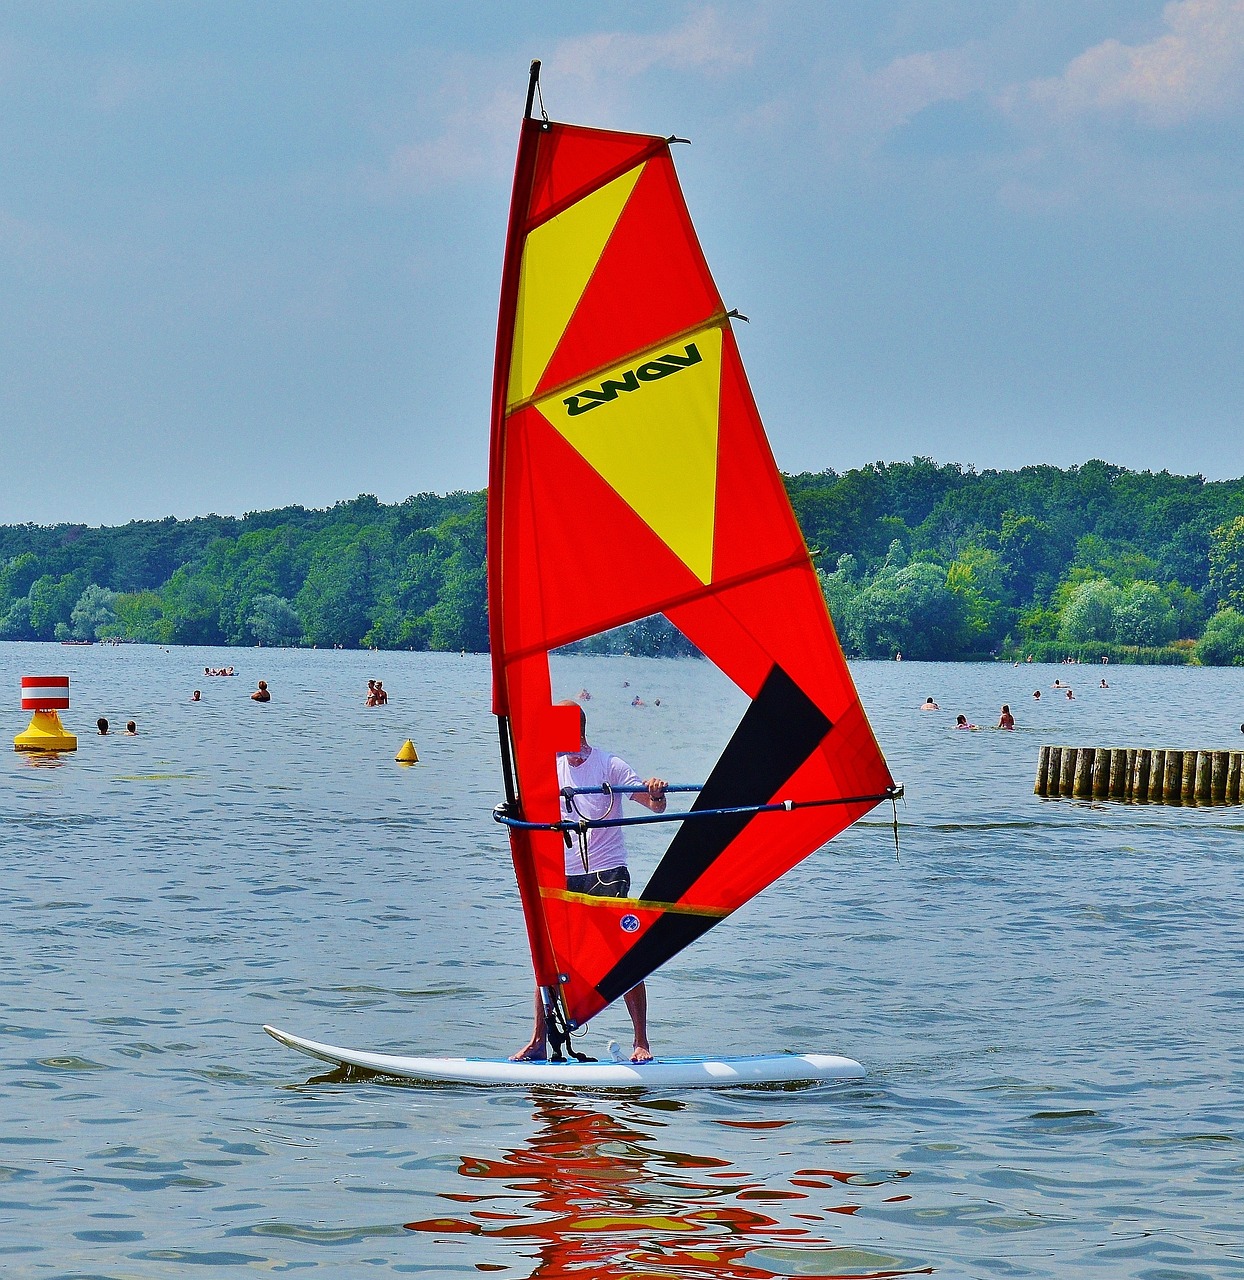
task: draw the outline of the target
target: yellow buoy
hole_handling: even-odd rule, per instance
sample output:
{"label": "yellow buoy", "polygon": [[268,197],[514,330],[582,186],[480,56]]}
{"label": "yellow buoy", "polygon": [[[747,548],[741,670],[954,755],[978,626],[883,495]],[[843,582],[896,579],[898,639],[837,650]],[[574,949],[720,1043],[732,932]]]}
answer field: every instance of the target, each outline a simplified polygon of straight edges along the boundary
{"label": "yellow buoy", "polygon": [[418,762],[419,758],[416,750],[412,741],[408,739],[404,743],[398,752],[395,758],[396,762],[404,764],[413,764]]}
{"label": "yellow buoy", "polygon": [[70,705],[69,691],[70,676],[21,676],[21,707],[34,713],[27,729],[15,737],[14,746],[17,751],[74,751],[77,746],[76,736],[66,731],[59,717],[59,710],[67,710]]}
{"label": "yellow buoy", "polygon": [[77,749],[77,737],[65,729],[56,710],[37,709],[33,712],[31,723],[25,731],[15,736],[14,743],[15,751],[71,751]]}

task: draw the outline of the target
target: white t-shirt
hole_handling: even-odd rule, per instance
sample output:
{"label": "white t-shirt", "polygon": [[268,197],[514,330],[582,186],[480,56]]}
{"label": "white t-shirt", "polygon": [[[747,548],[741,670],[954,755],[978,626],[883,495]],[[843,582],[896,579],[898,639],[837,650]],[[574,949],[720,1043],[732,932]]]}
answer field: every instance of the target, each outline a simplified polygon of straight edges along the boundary
{"label": "white t-shirt", "polygon": [[[621,757],[593,748],[579,766],[572,768],[567,755],[557,755],[558,789],[569,787],[598,787],[607,782],[612,787],[642,785],[642,780]],[[589,871],[594,872],[626,866],[626,853],[622,827],[597,827],[588,832]],[[562,803],[563,819],[574,820],[583,817],[593,820],[622,817],[623,802],[630,796],[617,793],[608,796],[601,794],[580,795],[574,798],[574,809],[563,796]],[[582,875],[584,871],[578,833],[571,832],[571,846],[566,849],[565,863],[567,875]]]}

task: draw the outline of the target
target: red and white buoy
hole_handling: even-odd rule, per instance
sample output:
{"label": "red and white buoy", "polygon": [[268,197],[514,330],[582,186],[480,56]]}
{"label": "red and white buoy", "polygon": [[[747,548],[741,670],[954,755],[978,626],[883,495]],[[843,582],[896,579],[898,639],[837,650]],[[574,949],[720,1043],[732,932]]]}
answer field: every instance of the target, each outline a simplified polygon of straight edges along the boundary
{"label": "red and white buoy", "polygon": [[32,711],[32,719],[27,729],[14,738],[15,750],[40,751],[64,751],[75,750],[77,746],[76,736],[66,731],[59,717],[59,711],[68,709],[70,705],[69,691],[70,677],[66,676],[21,676],[22,709]]}
{"label": "red and white buoy", "polygon": [[22,676],[21,680],[22,710],[64,710],[70,707],[69,693],[70,676]]}

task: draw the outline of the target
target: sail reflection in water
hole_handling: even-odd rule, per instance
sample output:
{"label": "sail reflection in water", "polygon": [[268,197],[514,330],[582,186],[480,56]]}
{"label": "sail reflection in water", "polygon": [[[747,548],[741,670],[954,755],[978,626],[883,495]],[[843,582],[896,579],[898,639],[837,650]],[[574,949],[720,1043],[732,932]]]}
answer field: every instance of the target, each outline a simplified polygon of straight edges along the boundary
{"label": "sail reflection in water", "polygon": [[[660,1108],[682,1110],[678,1102],[624,1105],[609,1113],[578,1102],[540,1101],[534,1116],[538,1126],[527,1144],[498,1158],[462,1156],[459,1175],[498,1184],[477,1194],[445,1192],[442,1197],[463,1206],[458,1214],[407,1223],[407,1229],[439,1241],[445,1256],[483,1271],[509,1271],[523,1260],[535,1264],[528,1276],[632,1277],[639,1275],[734,1280],[765,1280],[790,1275],[863,1278],[926,1274],[933,1269],[910,1260],[832,1243],[834,1215],[853,1215],[862,1205],[857,1196],[843,1203],[846,1188],[876,1187],[881,1201],[907,1200],[908,1196],[887,1194],[903,1172],[881,1176],[818,1168],[799,1169],[784,1180],[764,1181],[715,1156],[677,1152],[658,1145]],[[722,1122],[737,1128],[782,1128],[787,1121]],[[472,1236],[481,1238],[474,1249],[465,1239]],[[504,1263],[508,1245],[515,1253]]]}

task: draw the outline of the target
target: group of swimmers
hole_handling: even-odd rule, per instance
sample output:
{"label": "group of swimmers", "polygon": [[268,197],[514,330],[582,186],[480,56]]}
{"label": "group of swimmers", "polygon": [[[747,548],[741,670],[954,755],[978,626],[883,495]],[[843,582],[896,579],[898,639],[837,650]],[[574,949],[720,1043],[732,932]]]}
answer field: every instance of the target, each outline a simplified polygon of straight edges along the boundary
{"label": "group of swimmers", "polygon": [[[267,702],[272,699],[266,681],[259,679],[257,688],[250,696],[252,701],[261,702]],[[202,691],[197,689],[192,692],[190,700],[199,703],[202,699]],[[235,673],[230,669],[226,671],[210,672],[205,668],[205,674],[231,675]]]}
{"label": "group of swimmers", "polygon": [[387,705],[388,699],[388,693],[384,689],[381,680],[369,679],[367,683],[368,689],[365,701],[366,707]]}
{"label": "group of swimmers", "polygon": [[236,674],[233,666],[226,667],[228,668],[213,669],[206,667],[204,669],[204,675],[209,677],[216,676],[233,676]]}
{"label": "group of swimmers", "polygon": [[[578,692],[577,699],[580,703],[590,701],[592,696],[590,692],[583,688]],[[630,705],[637,708],[646,707],[648,704],[637,694],[632,697]],[[661,706],[661,699],[658,698],[653,700],[653,705],[658,707]],[[623,681],[623,688],[629,687],[629,681]]]}
{"label": "group of swimmers", "polygon": [[[1008,731],[1016,729],[1016,722],[1008,704],[1002,704],[998,722],[994,728]],[[1071,687],[1056,677],[1052,687],[1064,693],[1068,701],[1075,701],[1075,696]],[[965,730],[975,730],[982,727],[970,722],[964,714],[958,714],[955,728]],[[931,695],[918,708],[922,711],[939,711],[940,707]],[[1034,702],[1041,702],[1041,689],[1036,689],[1032,695]],[[1110,689],[1107,680],[1103,677],[1098,685],[1099,689]],[[1244,724],[1240,727],[1244,732]]]}
{"label": "group of swimmers", "polygon": [[[97,728],[99,736],[108,736],[110,727],[108,719],[104,717],[100,717],[97,721]],[[126,725],[125,736],[137,736],[137,729],[135,720],[129,720]]]}

